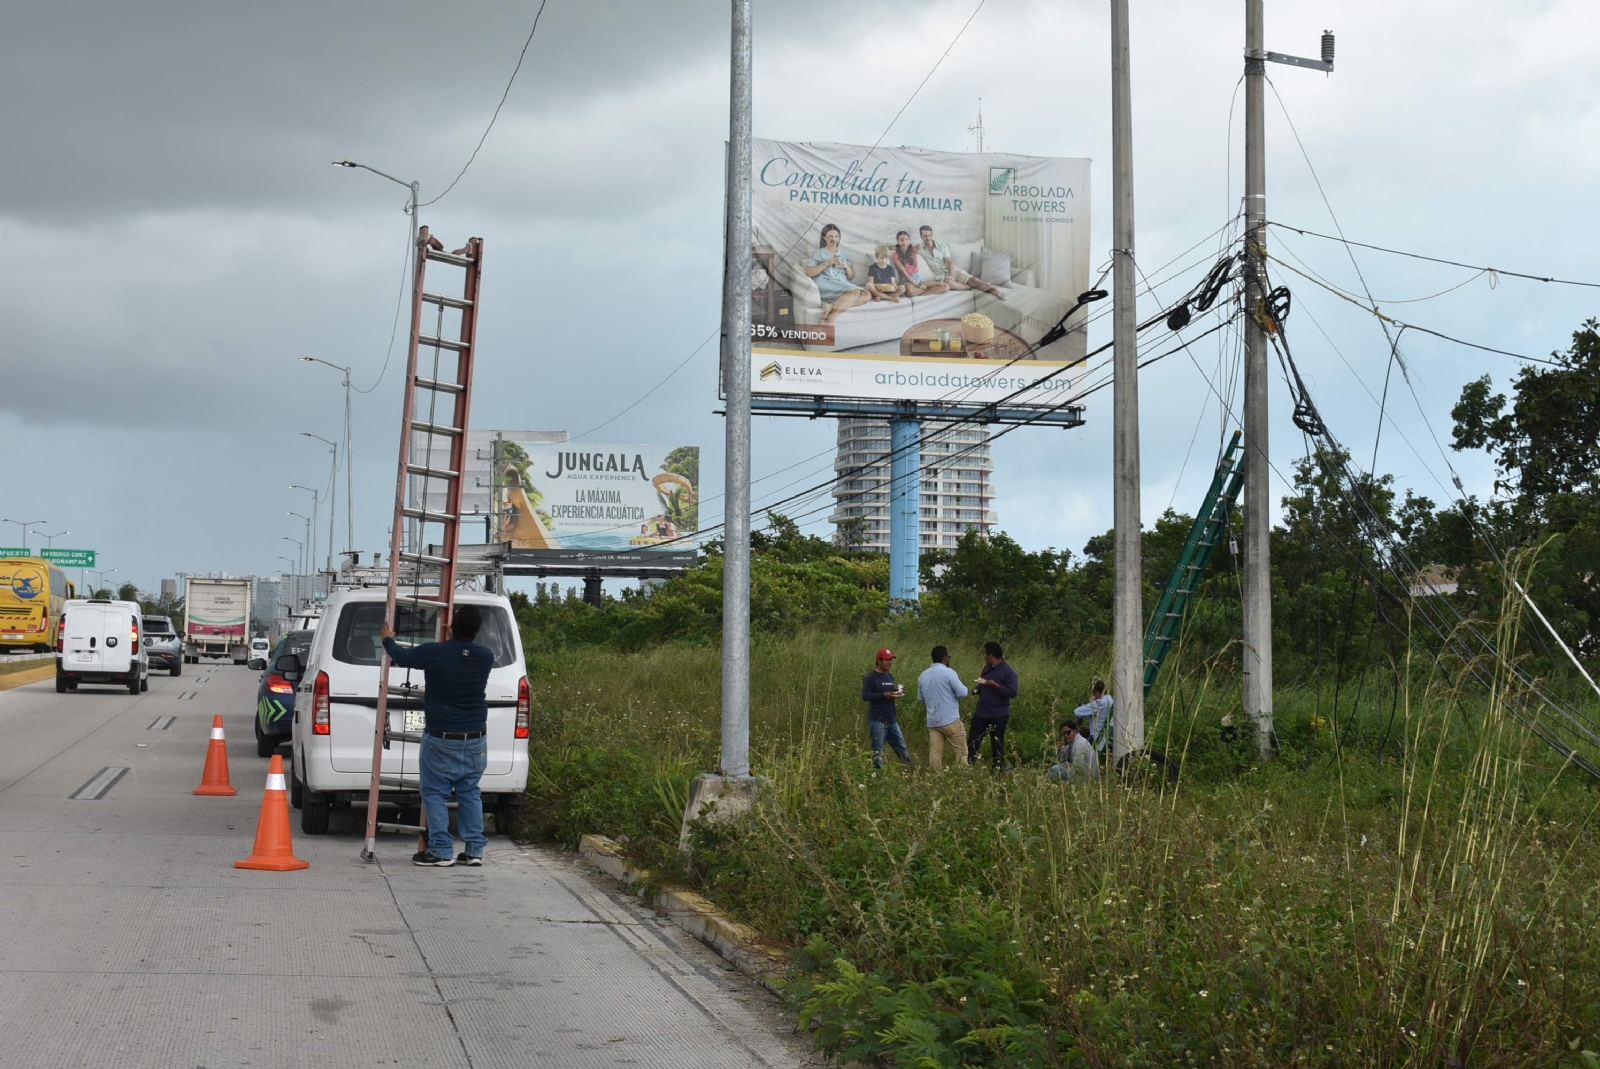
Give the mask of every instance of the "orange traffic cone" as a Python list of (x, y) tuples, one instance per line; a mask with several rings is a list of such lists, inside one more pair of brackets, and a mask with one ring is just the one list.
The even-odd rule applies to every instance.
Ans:
[(253, 851), (249, 858), (235, 862), (236, 868), (276, 871), (290, 871), (308, 868), (310, 863), (295, 857), (291, 841), (289, 812), (282, 758), (276, 755), (271, 760)]
[(222, 715), (214, 716), (201, 784), (192, 792), (196, 795), (217, 796), (233, 796), (237, 793), (230, 781), (227, 753)]

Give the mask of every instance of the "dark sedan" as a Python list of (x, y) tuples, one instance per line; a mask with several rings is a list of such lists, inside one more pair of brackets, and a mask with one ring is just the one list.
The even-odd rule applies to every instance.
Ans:
[(255, 734), (258, 756), (271, 757), (279, 744), (290, 741), (292, 729), (295, 692), (295, 685), (274, 669), (278, 659), (287, 654), (296, 654), (304, 658), (311, 645), (314, 630), (292, 631), (283, 637), (272, 651), (260, 679), (255, 722)]
[(170, 618), (162, 616), (142, 616), (143, 645), (148, 656), (150, 671), (163, 667), (173, 676), (181, 675), (183, 659), (182, 638), (175, 630)]

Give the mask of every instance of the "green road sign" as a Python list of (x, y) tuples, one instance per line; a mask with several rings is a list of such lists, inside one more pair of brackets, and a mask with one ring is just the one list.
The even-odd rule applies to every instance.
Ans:
[(0, 558), (10, 558), (31, 556), (30, 551), (22, 547), (0, 547)]
[(63, 567), (86, 568), (95, 568), (97, 559), (97, 551), (80, 549), (58, 549), (49, 548), (39, 551), (38, 555), (44, 559)]

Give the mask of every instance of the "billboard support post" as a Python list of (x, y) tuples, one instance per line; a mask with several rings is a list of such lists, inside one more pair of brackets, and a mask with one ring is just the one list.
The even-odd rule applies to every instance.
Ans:
[(1135, 240), (1131, 134), (1129, 0), (1111, 0), (1113, 172), (1114, 340), (1114, 548), (1115, 558), (1113, 635), (1114, 661), (1113, 690), (1117, 708), (1113, 726), (1113, 759), (1119, 761), (1144, 748), (1142, 562), (1140, 500), (1140, 463)]
[(914, 607), (919, 598), (919, 593), (921, 426), (920, 420), (896, 419), (891, 422), (890, 552), (890, 606), (892, 612), (904, 612)]
[(751, 413), (750, 388), (752, 203), (752, 69), (751, 0), (731, 0), (730, 99), (722, 337), (722, 374), (727, 403), (725, 422), (725, 537), (723, 599), (723, 651), (721, 771), (728, 778), (749, 777), (750, 575), (750, 465)]

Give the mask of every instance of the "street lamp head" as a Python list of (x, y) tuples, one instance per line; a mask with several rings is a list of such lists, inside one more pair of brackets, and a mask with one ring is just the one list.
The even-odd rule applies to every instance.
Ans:
[(331, 165), (349, 168), (355, 168), (361, 166), (347, 159), (339, 161), (333, 161)]

